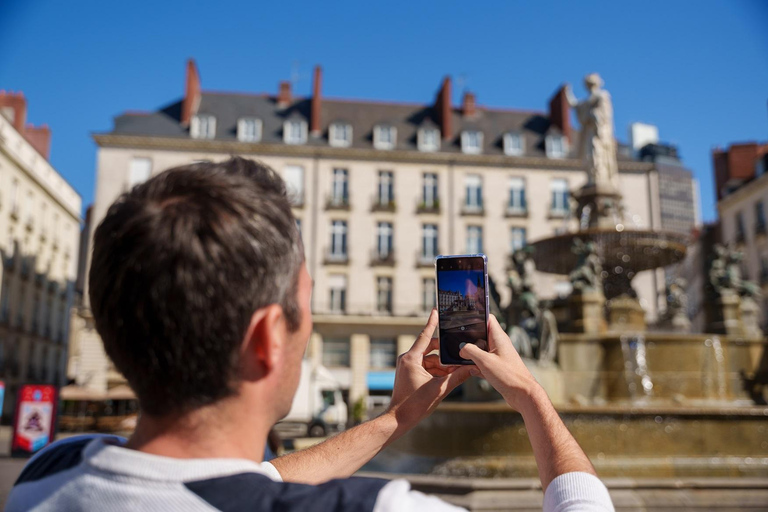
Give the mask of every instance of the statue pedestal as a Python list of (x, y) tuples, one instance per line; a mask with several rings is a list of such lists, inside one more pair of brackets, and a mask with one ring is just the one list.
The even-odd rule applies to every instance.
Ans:
[(576, 218), (579, 222), (581, 229), (594, 228), (604, 228), (615, 229), (617, 224), (623, 222), (622, 195), (611, 187), (592, 185), (586, 185), (572, 194), (577, 203)]
[(609, 327), (611, 331), (629, 331), (634, 332), (646, 330), (645, 312), (637, 299), (626, 295), (622, 295), (608, 301), (607, 305), (609, 322)]
[(678, 311), (673, 316), (664, 318), (658, 325), (665, 330), (673, 332), (686, 333), (690, 332), (690, 328), (691, 326), (690, 321), (684, 311)]
[(757, 302), (750, 297), (741, 297), (740, 311), (743, 331), (744, 336), (763, 338), (763, 333), (760, 327), (760, 308)]
[(739, 336), (744, 335), (744, 327), (742, 322), (741, 299), (736, 293), (730, 290), (725, 290), (716, 299), (706, 301), (708, 324), (707, 332)]
[(595, 291), (588, 291), (586, 292), (575, 292), (568, 298), (571, 322), (569, 331), (578, 333), (597, 334), (602, 333), (606, 331), (606, 324), (603, 309), (605, 302), (605, 297), (601, 292)]

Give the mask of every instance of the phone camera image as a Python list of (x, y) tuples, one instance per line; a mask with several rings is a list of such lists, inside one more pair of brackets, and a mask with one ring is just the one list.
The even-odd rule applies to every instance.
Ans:
[(442, 364), (466, 364), (471, 362), (462, 358), (459, 353), (464, 344), (469, 343), (475, 344), (479, 341), (487, 338), (485, 273), (483, 269), (471, 269), (472, 265), (448, 265), (449, 270), (438, 270), (438, 301), (440, 348)]

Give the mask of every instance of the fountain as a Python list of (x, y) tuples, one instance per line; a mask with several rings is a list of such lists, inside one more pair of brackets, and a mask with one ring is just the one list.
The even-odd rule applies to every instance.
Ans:
[[(768, 407), (754, 403), (767, 382), (766, 369), (755, 371), (766, 344), (755, 319), (757, 287), (741, 278), (738, 252), (719, 246), (710, 264), (708, 312), (710, 334), (689, 333), (690, 325), (685, 316), (685, 281), (671, 281), (667, 288), (667, 311), (652, 330), (646, 328), (645, 314), (631, 285), (636, 273), (673, 265), (685, 257), (687, 238), (678, 234), (626, 226), (619, 188), (610, 99), (597, 75), (589, 75), (585, 81), (592, 96), (581, 102), (567, 94), (581, 121), (580, 148), (588, 179), (586, 185), (573, 193), (576, 230), (537, 241), (513, 255), (509, 278), (512, 300), (506, 308), (490, 304), (529, 368), (548, 393), (565, 422), (603, 476), (639, 477), (768, 476)], [(521, 416), (509, 408), (485, 382), (475, 379), (464, 385), (463, 401), (443, 403), (433, 415), (385, 451), (388, 457), (407, 456), (410, 462), (398, 470), (414, 469), (443, 476), (506, 477), (536, 477), (536, 467)], [(535, 271), (568, 275), (574, 290), (565, 301), (543, 302), (537, 298), (532, 280)], [(491, 296), (500, 297), (491, 284)], [(763, 366), (768, 366), (768, 356), (763, 355)]]

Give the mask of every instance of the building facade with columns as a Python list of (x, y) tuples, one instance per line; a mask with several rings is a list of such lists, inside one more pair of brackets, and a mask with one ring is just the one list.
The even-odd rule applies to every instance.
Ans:
[(68, 347), (69, 317), (73, 301), (77, 266), (81, 203), (80, 196), (49, 163), (50, 131), (46, 126), (36, 127), (26, 124), (27, 104), (23, 94), (0, 91), (0, 251), (3, 257), (0, 272), (0, 377), (7, 385), (2, 415), (7, 418), (12, 415), (16, 391), (21, 383), (46, 383), (61, 386), (65, 385)]
[[(316, 67), (311, 95), (296, 98), (288, 82), (281, 83), (277, 94), (242, 94), (203, 91), (196, 65), (188, 62), (184, 98), (156, 111), (118, 115), (111, 132), (94, 135), (98, 150), (96, 198), (92, 213), (95, 226), (121, 192), (167, 168), (200, 160), (221, 161), (234, 154), (263, 161), (284, 176), (306, 247), (307, 265), (315, 283), (312, 301), (315, 329), (307, 356), (329, 368), (348, 391), (351, 404), (371, 393), (386, 393), (391, 385), (396, 356), (411, 344), (437, 299), (433, 261), (437, 254), (487, 253), (490, 273), (505, 302), (510, 297), (506, 286), (510, 252), (526, 244), (575, 224), (569, 213), (569, 192), (584, 184), (586, 176), (571, 147), (575, 135), (564, 89), (558, 89), (541, 112), (478, 106), (474, 93), (465, 93), (459, 106), (452, 104), (451, 78), (444, 78), (433, 102), (414, 104), (326, 98), (321, 95), (322, 71)], [(619, 154), (620, 184), (627, 212), (638, 227), (661, 226), (659, 179), (654, 163), (638, 161), (626, 151)], [(657, 314), (664, 287), (663, 274), (648, 272), (637, 276), (633, 283), (652, 320)], [(536, 285), (541, 297), (555, 297), (569, 292), (568, 277), (539, 273)]]

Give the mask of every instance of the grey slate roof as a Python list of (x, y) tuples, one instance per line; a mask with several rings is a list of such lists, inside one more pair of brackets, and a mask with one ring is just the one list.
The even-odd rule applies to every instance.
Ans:
[[(437, 126), (435, 113), (431, 105), (405, 104), (358, 100), (344, 100), (323, 98), (321, 105), (321, 137), (310, 136), (307, 145), (328, 146), (328, 128), (331, 123), (343, 120), (353, 126), (352, 148), (373, 148), (373, 127), (378, 124), (388, 124), (398, 128), (396, 149), (417, 151), (417, 131), (422, 126)], [(310, 98), (296, 98), (287, 108), (278, 108), (275, 96), (203, 92), (197, 113), (214, 115), (216, 119), (216, 139), (234, 141), (237, 137), (237, 120), (243, 117), (254, 117), (262, 120), (262, 143), (283, 143), (283, 123), (286, 118), (304, 117), (309, 124), (310, 112)], [(555, 133), (546, 114), (541, 112), (489, 109), (478, 107), (475, 116), (465, 117), (458, 108), (452, 111), (452, 139), (442, 141), (440, 151), (460, 153), (461, 130), (467, 129), (483, 131), (483, 154), (503, 154), (503, 135), (509, 131), (523, 133), (525, 141), (525, 154), (529, 156), (545, 156), (544, 137), (549, 133)], [(189, 138), (189, 130), (180, 124), (181, 100), (153, 113), (126, 113), (116, 117), (112, 134)]]

